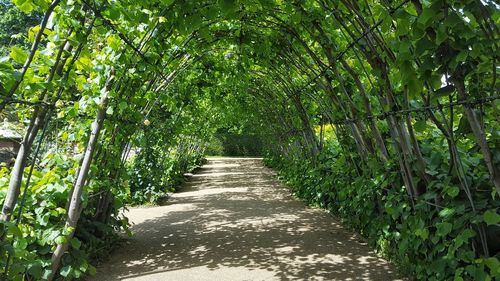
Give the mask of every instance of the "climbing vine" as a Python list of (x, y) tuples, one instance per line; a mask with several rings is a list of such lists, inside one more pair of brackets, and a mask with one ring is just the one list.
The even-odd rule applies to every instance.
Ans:
[(9, 55), (0, 59), (0, 114), (24, 126), (23, 137), (13, 166), (0, 168), (0, 198), (3, 203), (0, 233), (0, 274), (10, 280), (61, 280), (79, 278), (95, 271), (94, 265), (119, 240), (118, 233), (127, 230), (128, 222), (122, 211), (126, 204), (153, 203), (176, 189), (186, 172), (199, 165), (209, 143), (221, 130), (246, 131), (263, 142), (268, 164), (276, 169), (297, 195), (320, 207), (327, 208), (369, 239), (373, 246), (400, 265), (402, 272), (421, 280), (492, 280), (500, 278), (499, 245), (500, 145), (498, 101), (499, 7), (494, 1), (462, 0), (421, 1), (319, 0), (293, 1), (267, 0), (238, 1), (232, 0), (196, 1), (170, 0), (145, 1), (15, 0), (0, 5), (24, 14), (27, 21), (37, 20), (37, 25), (28, 27), (21, 40), (1, 41)]

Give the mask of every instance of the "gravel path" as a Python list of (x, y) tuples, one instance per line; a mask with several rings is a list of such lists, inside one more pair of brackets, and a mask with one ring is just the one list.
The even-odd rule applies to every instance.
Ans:
[(337, 220), (321, 210), (308, 208), (301, 202), (291, 196), (289, 190), (272, 178), (273, 172), (262, 165), (261, 159), (241, 158), (210, 158), (208, 163), (186, 183), (181, 192), (174, 194), (166, 206), (130, 209), (128, 216), (133, 224), (132, 231), (135, 235), (121, 248), (116, 250), (107, 262), (98, 267), (97, 276), (87, 279), (96, 281), (129, 280), (180, 280), (215, 280), (219, 281), (256, 280), (398, 280), (393, 266), (375, 255), (359, 237), (341, 226)]

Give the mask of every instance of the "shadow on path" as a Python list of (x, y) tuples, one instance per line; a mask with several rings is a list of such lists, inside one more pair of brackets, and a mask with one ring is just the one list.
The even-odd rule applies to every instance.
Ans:
[(333, 218), (322, 210), (311, 209), (292, 197), (287, 189), (272, 178), (272, 171), (262, 166), (260, 159), (229, 158), (211, 158), (207, 164), (185, 184), (181, 192), (174, 194), (166, 206), (131, 209), (128, 216), (135, 225), (131, 228), (134, 235), (122, 248), (113, 253), (108, 262), (98, 267), (98, 275), (87, 280), (285, 280), (397, 280), (397, 275), (390, 264), (377, 256), (354, 234), (345, 229)]

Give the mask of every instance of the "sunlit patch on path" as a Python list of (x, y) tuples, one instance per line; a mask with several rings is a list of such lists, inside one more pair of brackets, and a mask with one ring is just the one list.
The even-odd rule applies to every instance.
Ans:
[(262, 166), (260, 158), (211, 158), (207, 164), (185, 184), (181, 192), (173, 195), (166, 206), (131, 209), (128, 215), (133, 224), (132, 230), (135, 235), (126, 245), (116, 251), (106, 263), (98, 267), (98, 274), (91, 280), (251, 280), (398, 280), (393, 267), (384, 260), (376, 256), (360, 238), (342, 227), (337, 221), (322, 210), (311, 209), (292, 197), (287, 189), (272, 178), (272, 171)]

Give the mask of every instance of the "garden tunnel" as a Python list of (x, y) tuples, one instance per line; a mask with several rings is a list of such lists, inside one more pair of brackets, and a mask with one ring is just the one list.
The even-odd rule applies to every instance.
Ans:
[(367, 238), (373, 247), (394, 261), (409, 275), (421, 280), (492, 280), (500, 277), (499, 249), (500, 131), (498, 105), (499, 5), (490, 0), (384, 1), (360, 0), (316, 0), (294, 1), (268, 0), (221, 0), (205, 1), (159, 0), (150, 1), (18, 0), (0, 1), (3, 11), (14, 10), (20, 15), (34, 15), (39, 24), (26, 27), (22, 41), (1, 48), (4, 56), (0, 61), (0, 115), (18, 125), (24, 136), (13, 166), (0, 168), (0, 197), (3, 201), (0, 270), (6, 280), (58, 280), (78, 278), (95, 270), (91, 264), (108, 249), (128, 221), (118, 212), (125, 205), (154, 200), (166, 190), (174, 190), (185, 172), (199, 164), (216, 133), (221, 128), (249, 134), (262, 142), (266, 163), (277, 170), (296, 195), (335, 214)]

